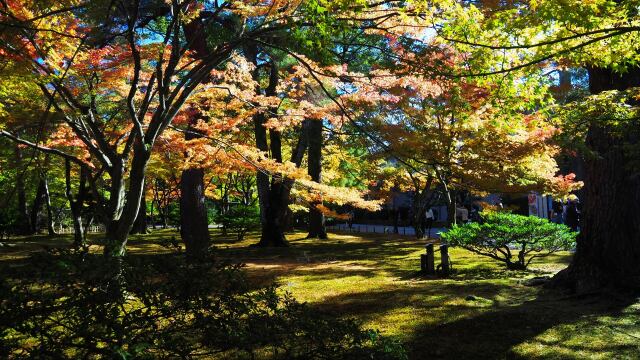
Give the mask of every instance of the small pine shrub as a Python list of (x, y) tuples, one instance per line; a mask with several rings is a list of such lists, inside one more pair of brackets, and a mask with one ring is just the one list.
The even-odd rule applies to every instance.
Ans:
[(481, 222), (474, 222), (461, 225), (456, 225), (441, 235), (442, 239), (448, 242), (452, 246), (458, 246), (473, 252), (502, 262), (511, 270), (525, 270), (533, 259), (549, 255), (560, 250), (568, 250), (574, 247), (577, 233), (573, 232), (565, 225), (553, 223), (545, 219), (532, 216), (524, 216), (501, 212), (490, 212), (482, 214)]

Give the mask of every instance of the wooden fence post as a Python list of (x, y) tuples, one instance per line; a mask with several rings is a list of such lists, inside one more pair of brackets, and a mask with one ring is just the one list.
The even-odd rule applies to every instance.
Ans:
[(447, 276), (448, 276), (450, 272), (450, 268), (448, 252), (448, 245), (444, 244), (440, 246), (441, 259), (441, 263), (440, 266), (442, 271), (442, 275)]

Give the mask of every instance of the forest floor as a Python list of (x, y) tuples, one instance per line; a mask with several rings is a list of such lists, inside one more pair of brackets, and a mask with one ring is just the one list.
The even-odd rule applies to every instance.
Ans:
[[(448, 278), (426, 277), (419, 274), (419, 255), (424, 252), (424, 242), (413, 238), (387, 234), (331, 234), (328, 240), (305, 239), (302, 232), (287, 235), (292, 247), (267, 249), (248, 247), (257, 241), (257, 234), (250, 234), (244, 241), (237, 241), (231, 236), (222, 236), (217, 229), (211, 229), (219, 257), (246, 264), (248, 278), (257, 285), (278, 284), (283, 291), (288, 291), (297, 299), (317, 308), (343, 317), (356, 318), (367, 328), (379, 329), (383, 334), (397, 338), (405, 344), (411, 358), (460, 359), (540, 358), (567, 359), (640, 359), (640, 301), (636, 298), (612, 293), (578, 296), (526, 285), (525, 280), (537, 276), (550, 276), (566, 266), (572, 256), (567, 252), (534, 261), (529, 271), (506, 271), (500, 264), (461, 249), (451, 249), (450, 254), (454, 271)], [(0, 248), (0, 261), (16, 261), (45, 246), (58, 246), (70, 243), (69, 235), (55, 238), (37, 237), (9, 240), (14, 246)], [(157, 230), (148, 235), (131, 237), (129, 252), (135, 254), (155, 254), (173, 251), (159, 244), (174, 236), (179, 239), (175, 230)], [(441, 261), (436, 255), (436, 265)]]

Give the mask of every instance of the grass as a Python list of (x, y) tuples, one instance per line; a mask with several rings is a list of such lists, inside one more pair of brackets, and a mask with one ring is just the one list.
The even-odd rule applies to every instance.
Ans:
[[(562, 253), (534, 261), (530, 271), (506, 271), (501, 264), (460, 249), (451, 249), (450, 254), (454, 269), (450, 278), (424, 277), (417, 272), (424, 242), (408, 237), (378, 234), (330, 234), (330, 240), (305, 239), (302, 233), (289, 234), (290, 248), (265, 249), (248, 247), (257, 241), (257, 234), (250, 234), (245, 241), (237, 242), (231, 236), (225, 237), (214, 231), (213, 240), (219, 257), (246, 264), (247, 275), (257, 285), (277, 283), (283, 291), (289, 291), (299, 300), (326, 311), (345, 317), (357, 318), (366, 327), (379, 329), (383, 334), (395, 337), (405, 343), (412, 358), (463, 359), (525, 358), (592, 359), (640, 359), (640, 302), (628, 296), (613, 294), (579, 297), (525, 285), (523, 281), (534, 276), (551, 275), (568, 265), (570, 254)], [(20, 263), (20, 259), (47, 243), (57, 245), (69, 243), (69, 236), (52, 239), (42, 237), (12, 240), (18, 244), (14, 247), (0, 249), (0, 261), (13, 261)], [(148, 235), (131, 237), (129, 249), (131, 254), (153, 254), (171, 252), (158, 244), (162, 240), (178, 234), (170, 230), (158, 230)]]

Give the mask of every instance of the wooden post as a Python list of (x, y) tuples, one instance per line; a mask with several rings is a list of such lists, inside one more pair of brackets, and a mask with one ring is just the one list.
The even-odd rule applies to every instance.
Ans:
[(441, 260), (441, 264), (440, 264), (442, 271), (442, 275), (447, 276), (448, 276), (450, 271), (450, 267), (448, 253), (448, 245), (445, 244), (440, 246)]
[(425, 272), (428, 274), (435, 274), (435, 270), (434, 251), (434, 244), (430, 243), (426, 245), (426, 257)]

